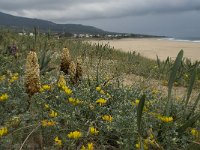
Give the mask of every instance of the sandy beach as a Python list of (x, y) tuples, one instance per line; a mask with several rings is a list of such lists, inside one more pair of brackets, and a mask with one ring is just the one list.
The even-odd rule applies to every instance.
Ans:
[(172, 58), (173, 59), (177, 56), (178, 52), (182, 49), (184, 50), (184, 57), (186, 57), (192, 60), (192, 61), (199, 60), (200, 62), (200, 42), (182, 41), (176, 41), (164, 39), (146, 38), (139, 39), (135, 38), (127, 38), (125, 39), (106, 40), (96, 41), (90, 41), (93, 43), (98, 43), (109, 44), (110, 46), (123, 51), (127, 52), (131, 51), (135, 51), (139, 53), (143, 56), (153, 59), (156, 59), (156, 54), (161, 60), (165, 60), (168, 56)]

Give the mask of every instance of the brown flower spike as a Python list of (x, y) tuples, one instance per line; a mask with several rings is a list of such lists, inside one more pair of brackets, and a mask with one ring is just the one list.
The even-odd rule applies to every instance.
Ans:
[(41, 86), (40, 79), (40, 72), (39, 67), (38, 60), (36, 52), (32, 51), (30, 51), (27, 56), (25, 67), (25, 82), (26, 92), (27, 92), (29, 96), (31, 96), (35, 93), (39, 92)]
[(76, 77), (76, 82), (80, 81), (82, 77), (83, 73), (82, 69), (81, 64), (80, 62), (77, 62), (76, 69), (76, 75), (75, 79)]
[(71, 55), (70, 57), (69, 49), (67, 48), (63, 48), (63, 50), (61, 56), (61, 61), (60, 70), (64, 72), (65, 74), (69, 74), (69, 68), (71, 60)]
[(76, 83), (76, 66), (74, 62), (72, 60), (69, 66), (69, 70), (67, 71), (69, 71), (70, 79), (72, 83)]

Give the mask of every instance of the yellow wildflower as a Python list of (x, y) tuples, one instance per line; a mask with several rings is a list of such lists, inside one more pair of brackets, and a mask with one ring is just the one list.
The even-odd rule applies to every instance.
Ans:
[(60, 75), (59, 78), (58, 83), (58, 87), (60, 87), (60, 88), (67, 85), (66, 84), (66, 83), (64, 75)]
[(10, 78), (12, 79), (9, 79), (9, 82), (12, 83), (17, 80), (18, 80), (19, 76), (18, 78), (18, 73), (17, 73), (13, 74), (14, 75)]
[(44, 85), (40, 88), (40, 92), (49, 91), (51, 88), (51, 86), (49, 85)]
[(96, 91), (100, 92), (101, 91), (101, 87), (99, 85), (97, 88), (96, 86)]
[(94, 150), (94, 144), (92, 143), (88, 143), (86, 148), (84, 145), (82, 145), (81, 150)]
[(19, 76), (19, 74), (18, 73), (14, 73), (13, 76)]
[(62, 86), (63, 91), (68, 95), (71, 95), (72, 94), (72, 90), (66, 86)]
[(8, 97), (9, 97), (7, 93), (5, 93), (0, 96), (0, 101), (4, 101), (8, 99)]
[(8, 131), (7, 127), (3, 127), (1, 128), (0, 129), (0, 137), (5, 136), (8, 132)]
[(157, 93), (158, 95), (159, 91), (155, 89), (153, 91), (152, 89), (152, 94), (156, 95)]
[(164, 122), (169, 123), (167, 122), (172, 122), (173, 121), (173, 117), (162, 116), (158, 116), (159, 119)]
[(41, 123), (43, 127), (50, 126), (55, 126), (56, 124), (56, 122), (55, 121), (47, 120), (42, 120)]
[(100, 105), (101, 106), (103, 105), (108, 101), (102, 98), (100, 98), (96, 100), (96, 103)]
[(56, 138), (55, 136), (54, 143), (55, 141), (55, 145), (60, 146), (62, 146), (62, 140), (60, 140), (58, 136)]
[[(141, 147), (140, 143), (136, 143), (138, 144), (135, 144), (135, 146), (137, 149), (141, 149)], [(144, 150), (148, 150), (148, 146), (145, 142), (143, 145), (144, 146)]]
[(150, 139), (154, 139), (154, 136), (151, 132), (150, 137)]
[(103, 95), (105, 95), (105, 92), (102, 90), (100, 90), (99, 93)]
[(74, 139), (79, 139), (82, 135), (82, 133), (78, 131), (73, 131), (75, 132), (70, 132), (67, 136), (69, 137), (67, 138)]
[(191, 133), (194, 137), (198, 138), (199, 136), (199, 131), (197, 129), (193, 128), (191, 129)]
[(83, 144), (80, 150), (87, 150), (87, 149)]
[(94, 146), (93, 143), (88, 143), (88, 150), (94, 150)]
[(137, 104), (139, 104), (140, 100), (138, 99), (136, 99), (135, 102)]
[(68, 102), (74, 105), (76, 105), (80, 104), (80, 100), (70, 97), (68, 101), (70, 101)]
[(109, 98), (111, 98), (111, 96), (108, 92), (107, 94), (104, 90), (102, 90), (100, 86), (97, 86), (96, 89), (96, 91), (103, 95), (105, 95)]
[(138, 143), (134, 145), (136, 146), (135, 147), (138, 149), (140, 148), (140, 144)]
[(100, 132), (94, 127), (91, 127), (89, 128), (90, 134), (96, 135)]
[(58, 113), (53, 110), (51, 110), (51, 113), (50, 111), (49, 116), (53, 118), (56, 117), (57, 117)]
[(8, 81), (11, 83), (12, 83), (18, 79), (18, 76), (12, 76), (10, 80)]
[[(141, 102), (139, 101), (141, 100), (137, 99), (133, 102), (131, 102), (131, 105), (134, 106), (139, 106), (137, 105)], [(143, 111), (146, 112), (147, 112), (148, 108), (145, 106), (144, 105)], [(147, 104), (148, 105), (149, 105), (148, 101)]]
[(49, 105), (48, 104), (44, 104), (44, 108), (47, 109), (49, 109)]
[(133, 105), (131, 106), (137, 106), (139, 104), (140, 100), (139, 99), (135, 99), (135, 101), (130, 103)]
[(68, 101), (70, 102), (68, 103), (74, 104), (76, 100), (74, 98), (70, 97)]
[(105, 121), (112, 122), (113, 118), (111, 115), (105, 115), (101, 117), (103, 118), (102, 119)]
[(75, 104), (76, 105), (80, 104), (81, 103), (83, 102), (78, 99), (76, 99)]

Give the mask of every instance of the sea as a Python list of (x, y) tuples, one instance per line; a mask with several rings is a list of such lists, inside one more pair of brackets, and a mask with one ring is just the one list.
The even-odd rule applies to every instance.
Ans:
[(175, 37), (177, 38), (172, 37), (168, 37), (166, 38), (162, 38), (158, 40), (168, 40), (173, 41), (186, 42), (200, 43), (200, 37)]

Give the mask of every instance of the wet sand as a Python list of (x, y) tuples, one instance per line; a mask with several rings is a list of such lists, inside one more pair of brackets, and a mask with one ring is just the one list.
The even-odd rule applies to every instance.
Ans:
[(180, 50), (183, 49), (184, 53), (184, 57), (186, 57), (192, 60), (192, 61), (199, 60), (200, 62), (200, 42), (180, 41), (174, 41), (165, 39), (145, 38), (140, 39), (134, 38), (127, 38), (125, 39), (106, 40), (96, 41), (90, 41), (93, 43), (98, 43), (109, 44), (110, 46), (115, 48), (126, 52), (135, 51), (141, 54), (141, 55), (151, 59), (156, 59), (156, 54), (162, 60), (166, 60), (166, 59), (168, 56), (172, 58), (173, 59), (175, 58)]

